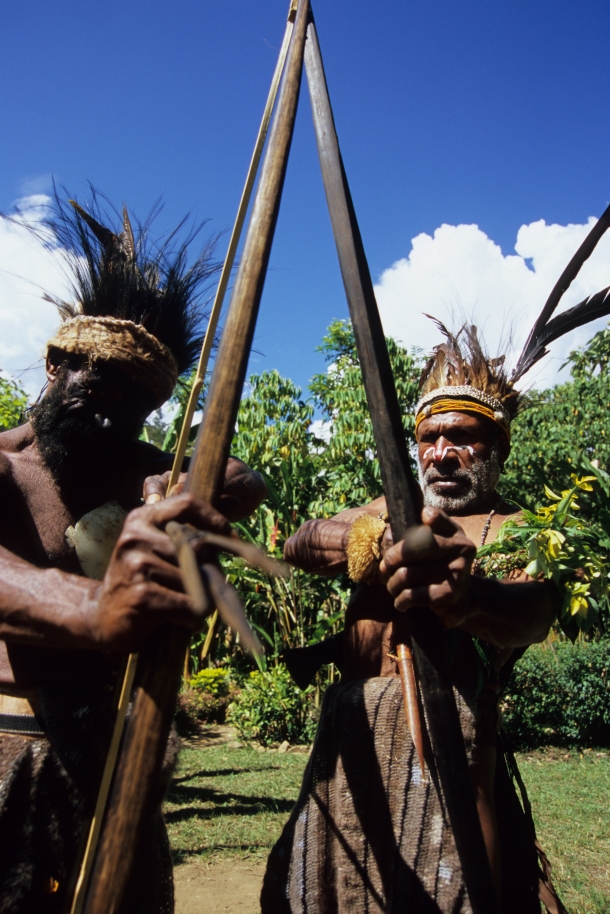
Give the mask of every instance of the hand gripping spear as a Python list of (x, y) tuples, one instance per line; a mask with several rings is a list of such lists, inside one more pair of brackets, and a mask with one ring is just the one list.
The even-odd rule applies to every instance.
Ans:
[[(409, 530), (419, 523), (418, 512), (421, 496), (410, 469), (406, 442), (387, 349), (364, 250), (339, 148), (315, 25), (310, 21), (305, 52), (305, 63), (322, 174), (371, 417), (394, 542), (424, 531)], [(469, 897), (474, 914), (489, 914), (497, 910), (497, 902), (469, 775), (464, 743), (442, 643), (440, 625), (429, 609), (410, 610), (414, 657), (429, 728), (435, 765), (439, 775)]]
[[(221, 487), (232, 438), (277, 218), (292, 136), (300, 86), (310, 0), (299, 0), (281, 87), (247, 235), (194, 453), (190, 464), (186, 490), (209, 502), (213, 501)], [(188, 636), (178, 629), (166, 628), (151, 638), (140, 654), (141, 682), (136, 691), (131, 718), (128, 723), (84, 907), (85, 914), (114, 914), (120, 905), (133, 861), (139, 835), (150, 798), (157, 784), (179, 686)]]

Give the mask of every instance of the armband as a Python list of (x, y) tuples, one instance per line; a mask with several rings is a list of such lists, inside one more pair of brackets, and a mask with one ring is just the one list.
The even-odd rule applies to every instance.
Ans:
[(380, 516), (376, 518), (369, 515), (362, 515), (356, 519), (352, 525), (349, 533), (346, 552), (347, 556), (349, 577), (356, 583), (374, 583), (378, 576), (378, 570), (381, 557), (381, 544), (387, 524), (385, 518)]

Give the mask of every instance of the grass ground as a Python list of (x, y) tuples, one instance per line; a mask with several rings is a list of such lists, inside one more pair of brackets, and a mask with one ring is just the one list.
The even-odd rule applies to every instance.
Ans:
[(610, 914), (610, 753), (587, 750), (583, 753), (551, 750), (518, 756), (519, 766), (531, 800), (539, 841), (552, 863), (554, 882), (570, 914)]
[(306, 754), (261, 752), (246, 748), (230, 749), (221, 746), (217, 748), (186, 749), (181, 753), (179, 768), (168, 795), (165, 812), (175, 862), (180, 862), (190, 856), (199, 855), (208, 858), (223, 856), (265, 857), (278, 836), (296, 799), (307, 758)]
[[(183, 750), (179, 769), (168, 798), (166, 814), (175, 861), (180, 862), (196, 856), (212, 862), (216, 858), (264, 858), (277, 838), (297, 795), (307, 756), (300, 754), (280, 754), (222, 747)], [(590, 751), (582, 753), (550, 750), (520, 755), (518, 761), (531, 799), (540, 842), (552, 862), (555, 883), (570, 914), (610, 914), (610, 753)]]

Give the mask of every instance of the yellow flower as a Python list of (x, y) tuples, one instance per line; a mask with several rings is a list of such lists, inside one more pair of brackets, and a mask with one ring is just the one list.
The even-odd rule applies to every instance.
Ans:
[(576, 474), (570, 474), (570, 477), (574, 483), (575, 487), (587, 492), (593, 491), (593, 487), (589, 483), (597, 481), (595, 476), (586, 476), (578, 478)]
[(561, 496), (556, 495), (545, 483), (544, 488), (544, 490), (547, 497), (552, 500), (559, 501), (561, 500)]
[(562, 547), (565, 542), (565, 537), (560, 531), (549, 529), (540, 532), (536, 537), (537, 544), (544, 553), (547, 560), (555, 561), (559, 557)]
[(289, 456), (290, 452), (290, 451), (289, 447), (285, 445), (280, 448), (280, 454), (285, 458)]

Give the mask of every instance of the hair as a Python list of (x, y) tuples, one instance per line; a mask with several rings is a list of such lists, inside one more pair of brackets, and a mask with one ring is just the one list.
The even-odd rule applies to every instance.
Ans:
[(63, 321), (79, 316), (108, 317), (131, 321), (142, 326), (170, 350), (181, 375), (189, 371), (197, 360), (208, 314), (206, 306), (209, 300), (210, 282), (222, 265), (213, 257), (218, 235), (208, 239), (194, 261), (189, 265), (189, 249), (206, 222), (190, 228), (183, 240), (179, 239), (188, 217), (166, 236), (152, 241), (149, 229), (162, 208), (157, 201), (144, 223), (130, 215), (124, 204), (121, 213), (98, 191), (90, 184), (91, 195), (86, 210), (62, 188), (62, 196), (54, 185), (53, 198), (40, 224), (28, 226), (48, 249), (64, 249), (72, 300), (68, 301), (46, 294), (44, 298), (56, 306)]

